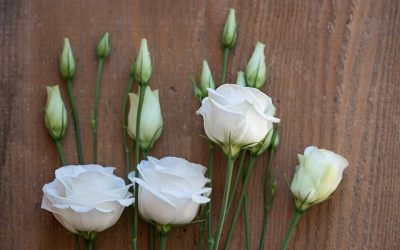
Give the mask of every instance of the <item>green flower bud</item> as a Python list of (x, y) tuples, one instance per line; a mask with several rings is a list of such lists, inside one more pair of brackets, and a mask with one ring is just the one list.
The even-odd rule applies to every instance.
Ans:
[(280, 143), (280, 134), (278, 129), (277, 131), (275, 131), (271, 141), (271, 148), (272, 150), (276, 150), (278, 147)]
[(147, 44), (147, 40), (142, 38), (139, 51), (134, 67), (134, 72), (135, 78), (139, 83), (141, 85), (147, 84), (152, 74), (152, 67), (150, 55)]
[(231, 48), (235, 45), (237, 37), (237, 25), (236, 23), (235, 10), (230, 8), (228, 16), (226, 20), (222, 35), (222, 43), (225, 48)]
[(59, 85), (54, 85), (56, 86), (47, 87), (47, 92), (48, 96), (45, 111), (45, 124), (48, 129), (51, 136), (56, 140), (61, 140), (65, 134), (67, 127), (67, 114), (66, 109), (60, 94)]
[(111, 48), (109, 34), (108, 32), (105, 32), (101, 38), (97, 46), (97, 50), (96, 50), (98, 58), (103, 58), (103, 59), (108, 57), (111, 51)]
[(247, 65), (245, 73), (247, 84), (248, 87), (252, 87), (260, 89), (265, 83), (267, 76), (267, 70), (264, 52), (265, 46), (266, 45), (259, 42), (257, 42), (256, 46), (250, 59)]
[(75, 62), (74, 57), (72, 50), (70, 46), (69, 40), (68, 38), (64, 38), (64, 45), (62, 53), (60, 57), (60, 69), (61, 75), (64, 80), (69, 80), (73, 78), (75, 76), (76, 70)]
[(236, 84), (244, 87), (246, 86), (246, 81), (245, 76), (243, 71), (239, 71), (237, 74), (237, 77)]
[(207, 61), (204, 60), (202, 63), (202, 69), (200, 81), (200, 89), (202, 93), (203, 98), (204, 97), (208, 96), (208, 90), (206, 89), (210, 88), (214, 89), (216, 88), (215, 83), (212, 76), (211, 71), (207, 62)]
[(201, 102), (204, 97), (202, 92), (201, 90), (196, 84), (193, 78), (192, 81), (192, 85), (194, 93), (196, 98)]

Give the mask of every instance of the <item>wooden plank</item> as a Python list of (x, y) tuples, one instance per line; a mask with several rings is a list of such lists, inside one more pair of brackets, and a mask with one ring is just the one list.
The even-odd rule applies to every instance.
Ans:
[[(192, 161), (206, 164), (207, 152), (206, 142), (202, 137), (202, 119), (194, 114), (199, 105), (193, 96), (187, 76), (200, 73), (201, 60), (207, 59), (217, 80), (221, 71), (222, 53), (220, 46), (220, 33), (229, 7), (236, 8), (239, 24), (239, 39), (230, 59), (227, 80), (234, 82), (237, 70), (244, 68), (256, 41), (265, 42), (270, 71), (266, 92), (272, 96), (282, 120), (282, 143), (275, 162), (279, 188), (273, 210), (270, 214), (267, 241), (268, 249), (278, 249), (286, 232), (293, 209), (293, 203), (284, 175), (291, 177), (297, 161), (296, 155), (312, 144), (339, 152), (349, 160), (350, 166), (346, 171), (341, 185), (331, 200), (308, 211), (301, 220), (290, 247), (294, 249), (398, 249), (400, 245), (400, 183), (399, 179), (400, 145), (400, 63), (400, 6), (399, 1), (224, 1), (80, 1), (76, 0), (62, 1), (0, 1), (0, 162), (0, 249), (71, 249), (73, 245), (72, 237), (50, 214), (40, 209), (42, 185), (52, 180), (58, 162), (53, 143), (44, 126), (42, 109), (46, 98), (45, 85), (60, 84), (66, 101), (66, 90), (58, 72), (58, 60), (64, 35), (70, 38), (77, 61), (78, 71), (74, 85), (82, 129), (85, 159), (89, 161), (92, 156), (90, 121), (93, 103), (95, 75), (97, 66), (94, 47), (103, 31), (112, 33), (112, 54), (105, 66), (101, 93), (99, 123), (99, 163), (115, 166), (119, 175), (124, 175), (124, 159), (122, 150), (120, 120), (121, 97), (128, 78), (129, 69), (139, 45), (140, 38), (147, 37), (154, 62), (154, 74), (151, 81), (151, 87), (159, 90), (165, 126), (162, 136), (152, 154), (157, 157), (172, 155), (182, 156)], [(250, 204), (253, 248), (258, 242), (262, 216), (262, 177), (265, 167), (265, 156), (258, 163), (251, 185)], [(130, 249), (128, 217), (125, 212), (116, 225), (98, 236), (98, 249)], [(197, 225), (191, 225), (172, 231), (168, 249), (194, 249), (197, 244)], [(214, 199), (217, 211), (221, 200), (224, 176), (225, 160), (218, 151), (215, 163)], [(75, 163), (77, 159), (71, 124), (64, 144), (68, 162)], [(241, 220), (233, 237), (232, 249), (244, 249), (244, 228)], [(146, 224), (140, 223), (140, 245), (145, 249), (147, 242)]]

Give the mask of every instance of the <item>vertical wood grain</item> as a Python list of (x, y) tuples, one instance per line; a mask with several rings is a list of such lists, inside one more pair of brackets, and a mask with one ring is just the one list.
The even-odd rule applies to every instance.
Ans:
[[(110, 31), (112, 41), (112, 53), (104, 68), (101, 93), (99, 120), (99, 164), (116, 166), (118, 175), (124, 176), (124, 161), (121, 138), (120, 118), (121, 98), (128, 79), (129, 70), (142, 37), (147, 37), (154, 64), (154, 73), (149, 86), (159, 90), (165, 126), (161, 137), (152, 153), (156, 157), (177, 155), (205, 165), (207, 160), (207, 143), (203, 138), (202, 119), (194, 114), (199, 105), (194, 98), (188, 79), (189, 75), (199, 75), (202, 60), (207, 59), (215, 78), (219, 83), (222, 58), (220, 35), (228, 8), (235, 7), (239, 24), (239, 39), (229, 61), (227, 81), (235, 82), (237, 71), (244, 68), (257, 40), (267, 44), (266, 53), (270, 71), (265, 92), (272, 97), (282, 122), (282, 143), (274, 161), (279, 187), (274, 206), (270, 214), (267, 239), (267, 249), (279, 249), (288, 226), (293, 207), (293, 202), (284, 176), (292, 177), (298, 155), (310, 144), (336, 151), (346, 157), (350, 163), (342, 182), (332, 199), (308, 211), (301, 220), (290, 245), (290, 249), (398, 249), (400, 245), (400, 189), (399, 172), (400, 154), (400, 7), (399, 1), (348, 0), (300, 1), (291, 0), (213, 1), (114, 1), (98, 0), (40, 1), (2, 0), (0, 6), (0, 249), (73, 249), (72, 237), (50, 214), (40, 208), (43, 185), (53, 179), (58, 162), (53, 143), (44, 126), (43, 115), (47, 85), (59, 84), (66, 100), (66, 90), (58, 72), (58, 60), (64, 36), (69, 37), (77, 62), (78, 69), (74, 85), (81, 124), (86, 162), (93, 157), (90, 126), (97, 61), (94, 48), (103, 31)], [(251, 183), (250, 209), (253, 247), (258, 245), (262, 215), (262, 178), (266, 165), (266, 156), (258, 161)], [(128, 218), (126, 211), (117, 224), (98, 236), (98, 249), (130, 249)], [(194, 249), (197, 244), (197, 225), (190, 225), (173, 231), (168, 242), (168, 249)], [(217, 151), (213, 192), (216, 216), (222, 196), (225, 162), (221, 152)], [(76, 163), (76, 156), (72, 125), (63, 143), (68, 162)], [(232, 241), (232, 249), (244, 249), (244, 231), (241, 217)], [(147, 226), (142, 221), (139, 244), (145, 249), (147, 242)]]

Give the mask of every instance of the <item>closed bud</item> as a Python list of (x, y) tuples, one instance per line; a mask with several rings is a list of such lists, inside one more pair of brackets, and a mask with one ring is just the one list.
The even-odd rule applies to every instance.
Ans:
[(163, 123), (160, 105), (159, 98), (158, 90), (152, 91), (150, 87), (146, 87), (143, 104), (140, 123), (140, 133), (139, 138), (136, 138), (136, 129), (137, 113), (139, 102), (139, 95), (132, 93), (129, 94), (130, 102), (130, 109), (128, 117), (128, 132), (131, 137), (138, 143), (143, 150), (148, 150), (152, 148), (155, 142), (160, 136), (162, 131)]
[(72, 50), (70, 46), (69, 40), (70, 39), (66, 38), (64, 40), (64, 44), (62, 53), (60, 59), (60, 69), (61, 75), (64, 80), (68, 80), (72, 79), (75, 75), (76, 71), (76, 67), (74, 57)]
[(207, 62), (207, 61), (204, 60), (202, 63), (202, 69), (200, 81), (200, 89), (202, 93), (203, 98), (204, 97), (208, 96), (208, 88), (216, 89), (215, 88), (215, 83), (212, 76), (211, 71)]
[(141, 85), (147, 85), (147, 84), (151, 77), (152, 73), (152, 67), (150, 55), (148, 48), (147, 41), (146, 39), (142, 39), (141, 42), (139, 51), (134, 67), (134, 74), (135, 78), (139, 83)]
[(111, 46), (110, 42), (109, 33), (107, 32), (105, 33), (104, 33), (99, 42), (96, 49), (97, 55), (99, 58), (103, 58), (103, 59), (108, 57), (111, 51)]
[(271, 148), (272, 150), (276, 150), (278, 147), (280, 143), (280, 134), (279, 130), (276, 130), (274, 133), (274, 134), (271, 141)]
[(303, 155), (298, 155), (299, 160), (299, 164), (296, 169), (290, 188), (295, 200), (296, 208), (299, 211), (303, 211), (314, 205), (318, 204), (328, 199), (338, 186), (342, 178), (342, 174), (344, 170), (348, 165), (348, 161), (341, 156), (331, 151), (323, 149), (320, 149), (314, 146), (311, 146), (306, 148)]
[(236, 84), (244, 87), (246, 86), (246, 81), (245, 76), (243, 71), (239, 71), (237, 74), (237, 77)]
[(267, 70), (264, 52), (265, 46), (266, 45), (259, 42), (257, 42), (256, 46), (250, 59), (247, 65), (245, 73), (247, 85), (248, 87), (252, 87), (260, 89), (265, 83), (267, 75)]
[(225, 48), (231, 48), (235, 45), (237, 37), (237, 25), (236, 23), (235, 10), (230, 8), (228, 16), (226, 20), (222, 35), (222, 43)]
[(60, 94), (59, 85), (54, 85), (56, 86), (47, 87), (47, 103), (45, 109), (45, 123), (52, 137), (56, 140), (61, 140), (65, 134), (67, 127), (67, 114), (66, 109)]

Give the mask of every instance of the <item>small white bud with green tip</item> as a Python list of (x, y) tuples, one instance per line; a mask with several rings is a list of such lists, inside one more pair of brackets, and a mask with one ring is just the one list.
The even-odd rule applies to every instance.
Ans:
[(73, 53), (68, 38), (64, 38), (64, 44), (62, 53), (60, 57), (60, 71), (61, 75), (64, 80), (68, 80), (72, 79), (75, 75), (76, 71), (76, 67)]
[(211, 71), (207, 62), (207, 61), (204, 60), (202, 63), (202, 68), (200, 82), (200, 89), (202, 93), (203, 97), (209, 96), (208, 95), (208, 88), (216, 89), (216, 86), (212, 76)]
[(148, 48), (147, 41), (146, 39), (142, 39), (140, 45), (139, 53), (138, 54), (134, 67), (134, 74), (135, 78), (139, 83), (141, 85), (147, 85), (151, 77), (152, 73), (152, 65), (150, 55)]
[(101, 38), (98, 44), (96, 49), (97, 55), (100, 58), (107, 58), (110, 54), (111, 50), (110, 37), (108, 32), (105, 32)]
[(222, 35), (222, 43), (225, 49), (226, 48), (231, 48), (236, 44), (237, 36), (237, 25), (236, 23), (235, 10), (230, 8), (228, 16), (226, 20)]
[(246, 82), (245, 75), (243, 71), (238, 71), (237, 76), (236, 84), (244, 87), (246, 86)]
[(51, 136), (56, 140), (61, 140), (65, 134), (67, 129), (67, 114), (65, 106), (60, 93), (58, 84), (53, 86), (47, 87), (47, 103), (45, 109), (45, 124), (48, 129)]
[(265, 44), (258, 42), (257, 43), (254, 50), (252, 55), (246, 67), (245, 74), (246, 78), (247, 86), (260, 89), (265, 83), (267, 76), (267, 69), (266, 65), (264, 52), (265, 46)]

